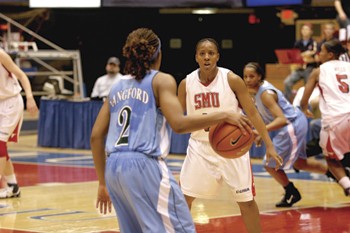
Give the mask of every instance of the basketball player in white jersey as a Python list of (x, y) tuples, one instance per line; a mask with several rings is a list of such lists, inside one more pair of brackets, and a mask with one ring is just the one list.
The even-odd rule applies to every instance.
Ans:
[(23, 71), (16, 65), (8, 54), (4, 50), (0, 48), (0, 178), (2, 182), (0, 192), (0, 198), (20, 197), (20, 193), (12, 162), (8, 154), (7, 147), (7, 142), (18, 142), (19, 134), (23, 119), (23, 114), (24, 106), (23, 99), (20, 93), (23, 87), (27, 100), (26, 105), (28, 112), (35, 114), (38, 110), (37, 106), (34, 100), (29, 80)]
[(344, 48), (338, 40), (331, 40), (322, 44), (319, 58), (322, 64), (310, 74), (310, 77), (305, 87), (304, 93), (300, 105), (304, 113), (309, 117), (313, 117), (312, 113), (308, 110), (308, 101), (315, 86), (318, 85), (320, 92), (320, 97), (319, 106), (321, 114), (321, 121), (322, 128), (320, 134), (320, 145), (326, 158), (329, 169), (337, 179), (339, 184), (344, 190), (346, 196), (350, 196), (350, 180), (346, 173), (341, 161), (349, 158), (350, 146), (350, 63), (338, 60), (340, 55), (344, 52)]
[[(194, 198), (201, 198), (212, 199), (216, 197), (220, 186), (225, 182), (231, 188), (233, 197), (238, 204), (246, 227), (249, 232), (261, 232), (259, 213), (258, 207), (254, 199), (255, 193), (254, 180), (251, 167), (249, 152), (239, 158), (233, 159), (226, 159), (214, 152), (210, 145), (208, 138), (208, 129), (192, 131), (187, 150), (187, 154), (180, 175), (180, 185), (190, 209)], [(267, 151), (268, 157), (276, 160), (276, 167), (282, 164), (282, 159), (277, 154), (269, 137), (262, 119), (256, 109), (242, 79), (230, 70), (216, 66), (219, 59), (219, 48), (217, 42), (211, 38), (204, 38), (197, 43), (195, 58), (199, 68), (189, 74), (180, 82), (178, 96), (184, 110), (190, 116), (203, 115), (223, 110), (231, 110), (233, 115), (238, 115), (243, 117), (242, 110), (239, 106), (242, 106), (250, 120), (261, 135), (267, 146)]]

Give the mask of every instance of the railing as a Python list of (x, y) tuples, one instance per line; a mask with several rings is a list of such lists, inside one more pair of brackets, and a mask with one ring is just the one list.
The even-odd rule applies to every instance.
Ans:
[[(59, 76), (73, 85), (73, 97), (78, 98), (84, 98), (84, 89), (81, 63), (80, 50), (66, 50), (39, 35), (28, 28), (13, 20), (0, 12), (0, 18), (7, 22), (7, 29), (6, 34), (0, 37), (4, 50), (15, 57), (16, 62), (21, 68), (21, 62), (23, 59), (33, 61), (41, 68), (36, 71), (24, 72), (29, 76), (30, 76), (34, 79), (38, 76)], [(12, 26), (13, 26), (30, 35), (53, 49), (39, 49), (35, 42), (20, 41), (12, 39)], [(47, 61), (63, 61), (61, 60), (71, 61), (71, 70), (62, 70), (48, 63)], [(32, 93), (35, 95), (44, 95), (49, 93), (47, 93), (41, 91)]]

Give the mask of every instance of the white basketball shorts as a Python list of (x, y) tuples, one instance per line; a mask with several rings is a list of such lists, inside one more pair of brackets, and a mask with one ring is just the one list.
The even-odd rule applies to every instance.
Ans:
[(239, 158), (233, 159), (226, 159), (215, 153), (208, 142), (200, 141), (190, 138), (186, 157), (180, 173), (180, 185), (184, 194), (192, 197), (210, 199), (216, 198), (219, 189), (225, 182), (233, 192), (233, 197), (236, 202), (245, 202), (253, 200), (255, 193), (254, 180), (250, 160), (249, 152)]
[(0, 140), (5, 142), (10, 141), (17, 142), (19, 137), (19, 133), (22, 125), (23, 119), (23, 117), (24, 105), (22, 96), (19, 93), (18, 95), (2, 100), (0, 100)]

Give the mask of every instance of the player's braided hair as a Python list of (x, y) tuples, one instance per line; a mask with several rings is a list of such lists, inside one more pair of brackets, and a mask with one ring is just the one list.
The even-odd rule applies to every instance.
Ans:
[(161, 45), (160, 40), (156, 34), (150, 29), (146, 28), (140, 28), (131, 32), (128, 36), (125, 44), (123, 48), (123, 55), (126, 59), (124, 69), (124, 73), (132, 75), (138, 80), (142, 79), (151, 68), (152, 63), (156, 60), (159, 54)]

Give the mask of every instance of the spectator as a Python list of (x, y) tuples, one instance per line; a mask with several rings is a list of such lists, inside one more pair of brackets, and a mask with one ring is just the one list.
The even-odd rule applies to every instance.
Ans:
[(119, 80), (122, 75), (120, 72), (120, 62), (118, 58), (116, 57), (110, 57), (107, 62), (105, 69), (106, 69), (106, 74), (98, 78), (95, 83), (91, 94), (91, 98), (98, 98), (102, 99), (108, 96), (110, 89), (114, 83), (118, 80)]
[(293, 101), (293, 93), (292, 88), (298, 81), (302, 79), (306, 82), (311, 72), (317, 65), (314, 56), (317, 51), (317, 42), (312, 38), (313, 32), (311, 24), (303, 24), (301, 28), (301, 34), (302, 38), (294, 43), (294, 48), (300, 49), (304, 64), (294, 70), (284, 81), (284, 88), (285, 86), (284, 94), (287, 100), (291, 102)]
[(333, 39), (337, 39), (336, 30), (336, 26), (334, 22), (327, 22), (322, 25), (322, 39), (318, 44), (317, 51), (318, 53), (321, 49), (321, 45), (325, 42)]

